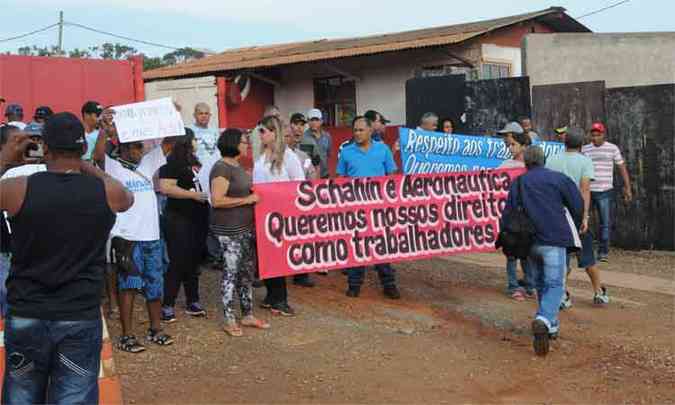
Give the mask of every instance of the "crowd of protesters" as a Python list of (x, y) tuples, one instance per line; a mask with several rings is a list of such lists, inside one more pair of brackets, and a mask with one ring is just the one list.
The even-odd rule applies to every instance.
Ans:
[[(194, 106), (194, 123), (185, 128), (185, 134), (152, 141), (121, 143), (117, 137), (113, 109), (90, 100), (82, 106), (80, 119), (69, 113), (54, 114), (48, 106), (37, 107), (32, 122), (25, 124), (22, 107), (13, 103), (5, 109), (6, 124), (0, 127), (2, 162), (1, 199), (0, 311), (6, 318), (5, 344), (8, 355), (2, 399), (38, 402), (67, 397), (93, 403), (97, 372), (89, 373), (99, 361), (101, 320), (99, 311), (104, 288), (108, 293), (110, 319), (119, 315), (122, 333), (117, 340), (117, 349), (131, 353), (143, 352), (146, 344), (165, 346), (175, 342), (161, 327), (177, 320), (175, 306), (182, 285), (185, 297), (185, 314), (205, 318), (206, 311), (200, 300), (200, 266), (206, 262), (223, 270), (220, 286), (225, 334), (236, 338), (244, 334), (242, 327), (269, 329), (270, 323), (254, 316), (254, 288), (262, 284), (268, 293), (259, 306), (281, 316), (293, 316), (285, 276), (258, 281), (254, 207), (261, 198), (252, 191), (254, 184), (330, 178), (329, 159), (337, 153), (337, 175), (348, 177), (384, 176), (398, 172), (393, 150), (383, 141), (388, 120), (374, 109), (352, 119), (352, 137), (335, 149), (319, 109), (293, 113), (286, 123), (276, 106), (268, 106), (254, 130), (228, 129), (220, 133), (210, 125), (211, 111), (205, 102)], [(584, 135), (562, 128), (556, 131), (567, 150), (546, 161), (540, 148), (531, 145), (540, 139), (526, 116), (497, 132), (513, 156), (502, 167), (528, 169), (519, 179), (525, 192), (512, 187), (504, 213), (522, 203), (536, 228), (535, 244), (528, 259), (520, 259), (525, 278), (517, 279), (517, 257), (507, 257), (507, 292), (514, 300), (538, 299), (539, 308), (532, 327), (537, 354), (548, 352), (548, 341), (559, 333), (558, 311), (572, 307), (565, 279), (571, 268), (569, 252), (575, 251), (579, 267), (585, 269), (592, 282), (595, 304), (607, 304), (610, 298), (600, 280), (589, 222), (592, 209), (596, 208), (599, 226), (597, 260), (608, 261), (614, 165), (622, 170), (625, 200), (632, 198), (627, 170), (618, 147), (604, 140), (605, 127), (599, 122), (591, 126), (591, 143), (584, 145)], [(29, 347), (49, 335), (50, 345), (42, 355), (59, 357), (61, 368), (36, 358), (32, 369), (12, 358), (14, 352), (29, 357)], [(144, 296), (150, 323), (143, 340), (136, 337), (133, 320), (134, 300), (139, 293)], [(389, 263), (375, 266), (386, 298), (400, 299), (395, 271)], [(454, 134), (454, 122), (428, 112), (422, 116), (418, 129)], [(345, 269), (348, 297), (358, 298), (367, 268)], [(80, 389), (49, 383), (76, 374), (81, 380)], [(293, 283), (307, 288), (316, 284), (307, 274), (293, 277)], [(248, 171), (241, 161), (251, 155), (254, 164)], [(71, 352), (63, 351), (64, 342), (76, 342)], [(239, 312), (234, 309), (235, 294), (239, 300)]]

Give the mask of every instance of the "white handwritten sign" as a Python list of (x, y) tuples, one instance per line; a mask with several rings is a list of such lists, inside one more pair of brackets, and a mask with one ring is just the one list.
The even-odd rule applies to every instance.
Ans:
[(114, 119), (120, 142), (125, 143), (152, 139), (163, 138), (171, 136), (185, 135), (184, 123), (181, 117), (170, 98), (160, 99), (112, 107), (115, 112)]

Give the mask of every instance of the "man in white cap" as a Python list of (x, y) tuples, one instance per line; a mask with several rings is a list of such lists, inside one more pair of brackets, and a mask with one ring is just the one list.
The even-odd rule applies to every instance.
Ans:
[(310, 145), (314, 147), (314, 153), (318, 155), (320, 159), (320, 176), (322, 179), (329, 178), (328, 160), (330, 156), (332, 142), (330, 134), (326, 131), (322, 129), (323, 121), (323, 115), (320, 109), (314, 108), (308, 111), (307, 116), (309, 128), (305, 132), (301, 145)]

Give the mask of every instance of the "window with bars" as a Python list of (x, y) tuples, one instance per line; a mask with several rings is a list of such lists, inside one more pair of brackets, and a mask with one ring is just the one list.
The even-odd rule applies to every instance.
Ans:
[(314, 79), (314, 92), (315, 106), (324, 112), (324, 124), (327, 126), (333, 126), (337, 127), (344, 126), (350, 126), (352, 120), (356, 115), (356, 99), (355, 82), (351, 80), (347, 80), (340, 76), (322, 78)]
[(486, 63), (483, 63), (481, 67), (481, 79), (494, 79), (507, 78), (511, 76), (511, 65), (507, 63), (497, 63), (490, 62)]

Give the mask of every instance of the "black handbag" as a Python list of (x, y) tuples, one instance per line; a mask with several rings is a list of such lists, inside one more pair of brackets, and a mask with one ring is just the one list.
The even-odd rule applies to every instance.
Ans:
[(117, 266), (119, 271), (127, 275), (133, 275), (137, 273), (135, 264), (133, 260), (133, 251), (135, 246), (135, 242), (124, 239), (120, 237), (113, 237), (111, 241), (111, 251), (114, 261)]
[(516, 180), (518, 188), (517, 206), (508, 212), (508, 216), (503, 221), (504, 227), (500, 231), (498, 238), (495, 244), (496, 248), (502, 248), (503, 253), (508, 257), (513, 257), (521, 259), (525, 259), (528, 257), (535, 238), (536, 230), (526, 212), (523, 202), (523, 190), (521, 178)]

